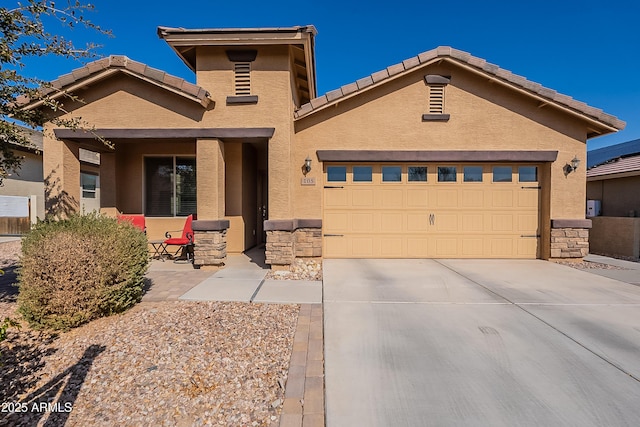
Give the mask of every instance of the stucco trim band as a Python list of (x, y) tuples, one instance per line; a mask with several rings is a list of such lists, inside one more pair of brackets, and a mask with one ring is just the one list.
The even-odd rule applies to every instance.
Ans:
[(448, 121), (450, 118), (450, 114), (423, 114), (422, 117), (422, 121)]
[(346, 161), (377, 162), (403, 162), (414, 161), (429, 162), (438, 161), (489, 162), (513, 161), (524, 162), (552, 162), (556, 160), (559, 151), (468, 151), (464, 150), (422, 151), (371, 150), (317, 150), (318, 159), (324, 162), (333, 161), (337, 162)]
[(256, 95), (246, 95), (242, 96), (227, 96), (226, 101), (227, 105), (234, 105), (253, 104), (257, 104), (258, 102), (258, 96)]
[(192, 223), (192, 227), (193, 231), (216, 231), (225, 230), (230, 227), (230, 220), (194, 220)]
[(564, 228), (579, 228), (588, 229), (592, 228), (592, 221), (589, 219), (551, 219), (551, 226), (553, 229)]
[(264, 220), (264, 231), (293, 231), (297, 229), (304, 228), (322, 228), (322, 219), (284, 219), (280, 220)]
[(54, 134), (58, 139), (75, 140), (96, 140), (96, 134), (106, 139), (181, 139), (214, 138), (220, 139), (231, 138), (271, 138), (275, 132), (275, 128), (170, 128), (166, 129), (160, 128), (138, 129), (118, 128), (120, 129), (98, 129), (91, 131), (58, 128), (60, 129), (54, 129)]

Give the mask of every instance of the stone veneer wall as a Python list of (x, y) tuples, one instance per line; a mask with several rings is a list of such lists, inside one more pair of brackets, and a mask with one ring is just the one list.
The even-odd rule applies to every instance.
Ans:
[(286, 230), (272, 230), (266, 232), (267, 238), (265, 252), (265, 263), (273, 265), (290, 265), (293, 261), (294, 256), (293, 247), (293, 232)]
[(591, 227), (591, 220), (552, 220), (551, 239), (551, 258), (582, 258), (589, 254), (589, 230)]
[(279, 266), (283, 266), (292, 264), (295, 258), (313, 257), (322, 257), (322, 241), (321, 220), (303, 219), (294, 219), (292, 220), (277, 220), (265, 221), (265, 228), (267, 236), (265, 255), (267, 265), (268, 264)]
[(227, 253), (227, 231), (229, 224), (229, 220), (214, 220), (202, 221), (193, 221), (194, 241), (194, 267), (209, 266), (214, 266), (219, 267), (225, 264)]

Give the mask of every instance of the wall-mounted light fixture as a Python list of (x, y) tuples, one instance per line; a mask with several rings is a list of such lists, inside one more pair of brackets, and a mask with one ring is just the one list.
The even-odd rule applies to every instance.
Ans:
[(311, 170), (311, 166), (312, 160), (309, 156), (307, 156), (304, 163), (303, 170), (304, 175), (308, 174)]
[(580, 159), (577, 158), (577, 156), (573, 156), (575, 157), (571, 160), (570, 164), (566, 164), (564, 168), (565, 175), (567, 175), (573, 172), (575, 172), (578, 167), (580, 163)]

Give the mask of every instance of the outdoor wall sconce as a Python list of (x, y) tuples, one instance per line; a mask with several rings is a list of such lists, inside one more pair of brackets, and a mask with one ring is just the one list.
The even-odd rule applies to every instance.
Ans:
[(312, 160), (309, 156), (307, 156), (304, 163), (303, 169), (303, 173), (304, 175), (308, 174), (311, 170), (311, 166)]
[(564, 168), (565, 176), (573, 172), (575, 172), (578, 167), (580, 163), (580, 159), (577, 158), (577, 156), (573, 156), (575, 157), (571, 160), (570, 164), (566, 164)]

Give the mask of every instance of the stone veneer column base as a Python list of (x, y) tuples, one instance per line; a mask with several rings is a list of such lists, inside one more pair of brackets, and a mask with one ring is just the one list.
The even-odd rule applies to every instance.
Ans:
[(271, 265), (274, 270), (288, 268), (293, 262), (295, 258), (316, 257), (322, 257), (322, 239), (321, 220), (317, 219), (294, 219), (290, 220), (269, 220), (265, 221), (264, 226), (267, 236), (265, 255), (265, 262)]
[(197, 220), (192, 223), (194, 234), (194, 267), (198, 268), (203, 267), (221, 268), (226, 261), (227, 253), (227, 231), (229, 224), (229, 220)]
[(589, 230), (591, 227), (591, 220), (552, 220), (551, 235), (551, 246), (550, 250), (552, 259), (574, 259), (579, 260), (589, 254)]

